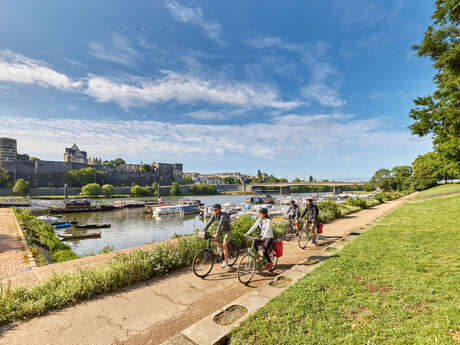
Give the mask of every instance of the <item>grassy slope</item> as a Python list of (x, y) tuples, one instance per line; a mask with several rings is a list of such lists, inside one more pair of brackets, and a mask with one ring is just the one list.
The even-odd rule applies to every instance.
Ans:
[[(418, 198), (410, 201), (386, 217), (379, 223), (347, 246), (334, 257), (327, 260), (324, 264), (273, 300), (251, 317), (232, 333), (231, 344), (436, 344), (460, 344), (460, 193), (427, 199)], [(424, 196), (450, 190), (450, 186), (420, 193)]]

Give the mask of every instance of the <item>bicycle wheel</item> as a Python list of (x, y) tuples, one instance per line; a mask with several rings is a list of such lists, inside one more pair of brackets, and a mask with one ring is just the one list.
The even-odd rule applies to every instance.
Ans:
[(301, 249), (305, 249), (307, 245), (310, 238), (311, 238), (311, 234), (310, 236), (307, 235), (311, 232), (305, 230), (301, 230), (299, 234), (298, 240), (298, 244)]
[(239, 281), (244, 284), (248, 284), (251, 280), (255, 272), (256, 266), (256, 261), (253, 255), (249, 254), (245, 254), (242, 258), (239, 264), (237, 272)]
[(196, 255), (193, 260), (192, 266), (194, 274), (199, 277), (202, 278), (206, 277), (211, 271), (213, 267), (214, 263), (214, 256), (213, 252), (209, 249), (204, 249), (199, 252)]
[(239, 252), (238, 245), (237, 247), (236, 241), (232, 240), (228, 243), (228, 264), (229, 266), (233, 266), (237, 261), (238, 260)]
[(292, 226), (291, 228), (290, 224), (286, 224), (283, 229), (283, 240), (288, 241), (290, 241), (292, 236)]

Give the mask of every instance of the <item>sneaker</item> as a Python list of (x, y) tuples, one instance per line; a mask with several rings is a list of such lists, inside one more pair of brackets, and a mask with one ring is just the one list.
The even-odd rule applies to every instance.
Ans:
[(269, 272), (273, 272), (273, 266), (271, 262), (270, 262), (267, 267), (267, 271)]
[(222, 268), (225, 268), (227, 265), (226, 261), (223, 261), (221, 265)]
[(312, 244), (316, 244), (316, 239), (312, 239), (311, 242)]

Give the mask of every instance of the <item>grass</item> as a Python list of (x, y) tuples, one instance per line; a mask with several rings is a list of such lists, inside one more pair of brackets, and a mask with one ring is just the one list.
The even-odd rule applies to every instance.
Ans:
[[(313, 271), (253, 315), (231, 333), (230, 344), (278, 344), (441, 344), (458, 344), (460, 331), (460, 193), (425, 199), (413, 199), (400, 207), (323, 263), (319, 268)], [(451, 185), (424, 192), (428, 195), (450, 190)]]
[(460, 183), (455, 183), (457, 184), (449, 184), (437, 186), (427, 190), (423, 191), (418, 194), (417, 198), (420, 198), (427, 197), (439, 194), (445, 194), (455, 192), (459, 192), (460, 194)]

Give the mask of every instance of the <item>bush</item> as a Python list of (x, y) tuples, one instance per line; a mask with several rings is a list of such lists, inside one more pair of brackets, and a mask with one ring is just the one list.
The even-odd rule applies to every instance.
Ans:
[(368, 207), (365, 199), (356, 198), (352, 197), (350, 197), (345, 201), (346, 205), (354, 206), (358, 207), (362, 209), (366, 209)]
[(21, 178), (17, 180), (17, 181), (13, 188), (13, 192), (21, 196), (27, 196), (29, 192), (29, 182), (25, 181), (25, 180)]
[(98, 183), (91, 183), (82, 187), (81, 190), (80, 194), (86, 196), (90, 196), (95, 197), (100, 195), (104, 192), (103, 191), (101, 187)]
[(111, 197), (114, 193), (114, 186), (109, 184), (106, 184), (102, 186), (102, 193), (107, 197)]
[(173, 182), (170, 189), (170, 193), (168, 193), (172, 196), (179, 196), (181, 193), (180, 186), (177, 182)]
[(148, 187), (141, 187), (138, 185), (134, 185), (131, 189), (131, 194), (135, 196), (147, 196), (151, 194), (150, 191)]
[(331, 200), (330, 200), (318, 203), (319, 213), (318, 218), (319, 222), (324, 223), (332, 220), (337, 218), (342, 215), (341, 214), (338, 204)]

